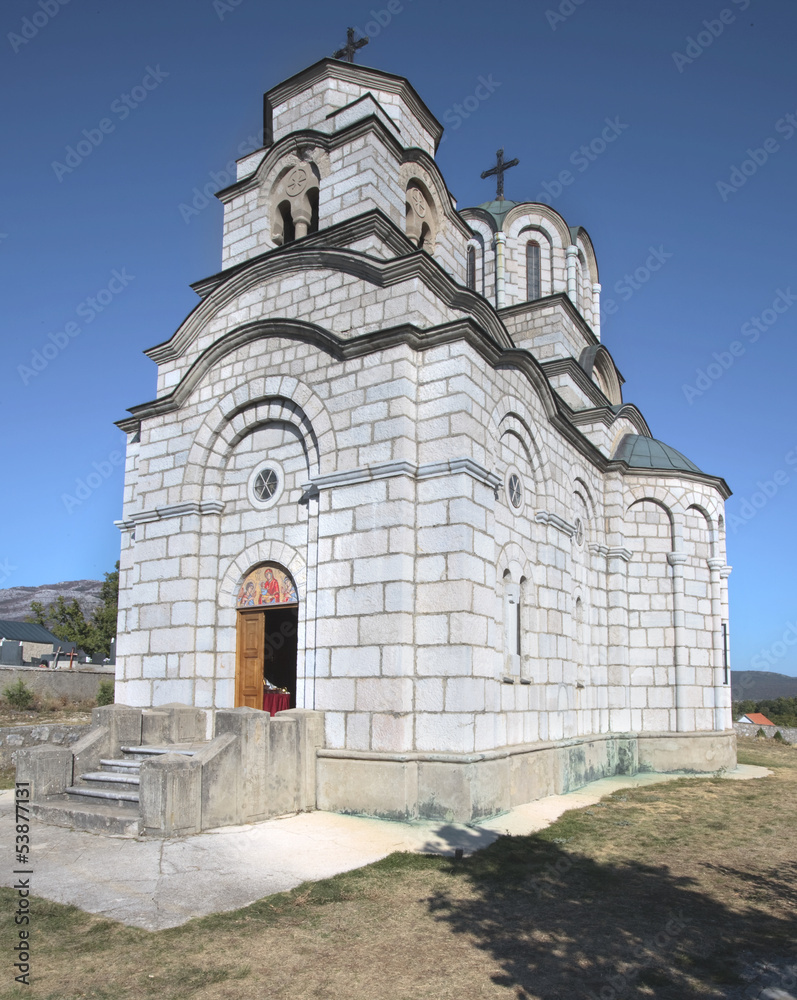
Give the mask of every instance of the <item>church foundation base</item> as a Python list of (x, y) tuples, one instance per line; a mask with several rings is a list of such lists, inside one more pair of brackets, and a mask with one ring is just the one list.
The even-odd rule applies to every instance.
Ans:
[(601, 736), (513, 747), (479, 754), (385, 754), (323, 749), (317, 751), (317, 808), (328, 811), (366, 815), (399, 820), (434, 819), (450, 822), (470, 822), (499, 814), (514, 807), (546, 796), (570, 792), (602, 777), (646, 771), (712, 772), (736, 767), (736, 744), (733, 732), (710, 732), (695, 734), (632, 734)]

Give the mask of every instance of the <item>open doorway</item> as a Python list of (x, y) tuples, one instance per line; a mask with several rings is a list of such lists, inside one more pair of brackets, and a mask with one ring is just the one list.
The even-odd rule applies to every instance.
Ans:
[(277, 689), (286, 692), (288, 703), (284, 707), (296, 708), (298, 633), (298, 598), (295, 585), (289, 574), (278, 565), (266, 564), (251, 570), (240, 586), (237, 604), (237, 639), (235, 705), (263, 709), (265, 692)]

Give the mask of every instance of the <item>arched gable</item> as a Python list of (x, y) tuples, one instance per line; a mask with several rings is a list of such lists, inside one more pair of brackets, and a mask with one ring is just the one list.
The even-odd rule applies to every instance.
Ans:
[(283, 421), (295, 425), (305, 439), (311, 475), (334, 469), (336, 450), (335, 435), (331, 420), (321, 400), (303, 383), (289, 377), (254, 377), (226, 395), (205, 417), (196, 433), (187, 459), (184, 480), (185, 485), (205, 483), (209, 486), (218, 486), (225, 455), (245, 433), (270, 421)]

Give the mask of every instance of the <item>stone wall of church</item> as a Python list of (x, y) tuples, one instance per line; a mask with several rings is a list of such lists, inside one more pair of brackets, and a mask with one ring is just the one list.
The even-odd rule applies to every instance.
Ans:
[[(673, 730), (679, 722), (690, 729), (711, 730), (715, 723), (716, 630), (707, 560), (712, 549), (710, 525), (686, 507), (700, 503), (716, 524), (721, 506), (709, 487), (625, 479), (610, 497), (603, 477), (551, 428), (543, 402), (520, 371), (492, 371), (474, 349), (457, 342), (416, 352), (403, 345), (343, 362), (291, 339), (259, 338), (233, 350), (205, 375), (178, 412), (145, 421), (138, 450), (135, 497), (124, 517), (138, 522), (121, 564), (127, 596), (119, 636), (119, 699), (139, 705), (179, 700), (211, 708), (232, 705), (235, 664), (235, 596), (243, 576), (259, 561), (276, 560), (292, 573), (300, 590), (300, 703), (326, 712), (327, 745), (351, 750), (468, 752), (594, 733)], [(264, 511), (253, 504), (249, 482), (265, 456), (279, 464), (286, 484), (276, 503)], [(682, 574), (681, 622), (676, 639), (675, 571)], [(520, 503), (512, 504), (509, 479), (514, 474), (521, 485)], [(309, 497), (304, 487), (315, 477), (318, 493)], [(675, 664), (677, 647), (687, 659)]]

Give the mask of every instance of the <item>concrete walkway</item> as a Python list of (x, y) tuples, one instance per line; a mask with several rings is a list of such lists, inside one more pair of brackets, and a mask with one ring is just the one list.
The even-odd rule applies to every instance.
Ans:
[[(372, 863), (396, 851), (449, 854), (461, 847), (467, 854), (489, 845), (502, 834), (526, 834), (545, 828), (567, 810), (592, 805), (613, 791), (671, 780), (684, 775), (643, 774), (603, 778), (574, 793), (544, 798), (472, 827), (431, 822), (401, 823), (320, 812), (306, 813), (253, 825), (225, 828), (181, 839), (165, 840), (113, 838), (40, 824), (33, 825), (31, 843), (31, 894), (69, 905), (151, 931), (177, 926), (196, 916), (240, 908), (265, 896)], [(0, 822), (12, 842), (13, 816), (13, 791), (0, 792)], [(730, 779), (758, 778), (770, 773), (766, 768), (741, 765), (723, 776)], [(15, 878), (8, 863), (0, 878), (0, 884), (12, 886)]]

